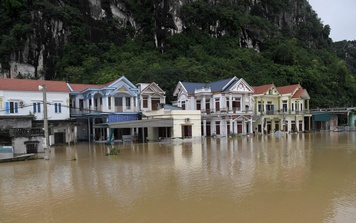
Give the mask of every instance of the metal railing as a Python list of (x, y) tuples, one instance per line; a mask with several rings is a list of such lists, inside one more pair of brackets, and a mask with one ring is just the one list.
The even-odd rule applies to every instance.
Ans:
[[(44, 132), (45, 133), (43, 128), (14, 128), (10, 129), (10, 136), (13, 137), (20, 137), (37, 136), (44, 136)], [(51, 130), (50, 133), (51, 135)]]
[(266, 111), (256, 111), (256, 115), (289, 115), (293, 114), (291, 115), (304, 114), (311, 114), (310, 111), (311, 110), (301, 110), (303, 111), (295, 110), (268, 110)]

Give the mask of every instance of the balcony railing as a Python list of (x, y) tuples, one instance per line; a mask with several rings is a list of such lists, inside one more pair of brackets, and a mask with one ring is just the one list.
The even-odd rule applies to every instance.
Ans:
[[(13, 137), (20, 137), (37, 136), (44, 136), (44, 129), (42, 128), (13, 128), (11, 129), (10, 130), (10, 136)], [(51, 127), (49, 130), (49, 134), (53, 134), (52, 131)]]
[(310, 114), (310, 110), (304, 110), (300, 111), (292, 110), (268, 110), (266, 111), (257, 111), (256, 114), (261, 115), (285, 115), (294, 114), (292, 115), (301, 114)]

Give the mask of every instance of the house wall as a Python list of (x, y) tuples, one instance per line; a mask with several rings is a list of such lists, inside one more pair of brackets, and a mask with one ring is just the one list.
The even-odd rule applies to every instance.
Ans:
[(356, 127), (356, 112), (350, 112), (349, 115), (349, 126), (352, 127)]
[(185, 125), (191, 125), (192, 129), (192, 138), (201, 138), (201, 112), (196, 110), (172, 110), (171, 113), (174, 120), (173, 121), (173, 133), (172, 137), (174, 138), (178, 138), (183, 137), (182, 134), (182, 126)]
[(8, 128), (6, 127), (13, 128), (31, 128), (32, 124), (32, 120), (30, 119), (13, 118), (1, 118), (0, 116), (0, 128)]
[(26, 152), (26, 142), (31, 141), (33, 142), (38, 141), (37, 148), (38, 153), (44, 152), (44, 146), (43, 148), (44, 141), (44, 137), (42, 136), (35, 136), (31, 137), (17, 137), (13, 139), (13, 143), (14, 153), (17, 154), (25, 154)]
[[(39, 91), (38, 92), (30, 91), (0, 91), (0, 115), (14, 116), (21, 115), (26, 115), (33, 114), (36, 120), (43, 120), (43, 92)], [(69, 93), (53, 92), (47, 92), (46, 96), (47, 98), (47, 106), (48, 120), (61, 120), (70, 118), (69, 107)], [(8, 113), (6, 110), (6, 102), (18, 102), (18, 113)], [(36, 113), (34, 110), (33, 103), (40, 103), (40, 112), (38, 112), (38, 108), (36, 105)], [(57, 114), (55, 111), (55, 103), (61, 104), (61, 113), (57, 106)]]

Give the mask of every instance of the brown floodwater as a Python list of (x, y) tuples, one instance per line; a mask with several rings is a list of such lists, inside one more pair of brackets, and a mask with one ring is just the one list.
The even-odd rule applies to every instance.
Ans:
[(121, 151), (119, 155), (106, 156), (107, 146), (103, 144), (94, 144), (82, 143), (75, 145), (52, 147), (50, 160), (35, 160), (7, 163), (0, 163), (0, 222), (37, 222), (140, 222), (168, 223), (205, 222), (209, 223), (240, 222), (304, 222), (328, 222), (356, 223), (356, 133), (325, 132), (319, 133), (288, 135), (284, 137), (263, 136), (235, 139), (208, 139), (197, 142), (158, 143), (115, 145)]

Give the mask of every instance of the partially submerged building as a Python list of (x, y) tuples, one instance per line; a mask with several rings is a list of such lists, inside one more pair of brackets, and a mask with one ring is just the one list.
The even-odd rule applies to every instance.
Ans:
[(242, 78), (234, 77), (214, 82), (206, 83), (184, 82), (179, 82), (174, 91), (174, 96), (178, 99), (173, 104), (185, 110), (196, 110), (201, 112), (201, 117), (202, 121), (201, 126), (203, 136), (218, 136), (225, 137), (231, 134), (248, 134), (252, 133), (253, 98), (252, 96), (254, 91), (252, 87)]
[(302, 132), (311, 129), (311, 116), (309, 104), (310, 97), (306, 89), (303, 89), (300, 84), (277, 87), (273, 84), (267, 84), (269, 85), (255, 86), (253, 87), (254, 91), (253, 95), (255, 107), (254, 114), (254, 125), (253, 125), (255, 133), (261, 133), (268, 134), (278, 130), (288, 132)]
[[(49, 126), (49, 141), (50, 145), (61, 143), (76, 142), (76, 126), (74, 121), (70, 119), (69, 104), (69, 90), (65, 82), (57, 81), (32, 80), (24, 79), (8, 79), (0, 78), (0, 116), (1, 128), (9, 131), (8, 137), (10, 137), (16, 153), (37, 152), (42, 152), (44, 141), (43, 135), (44, 105), (44, 101), (46, 101), (47, 109), (47, 115)], [(43, 92), (38, 87), (45, 88), (46, 99)]]

